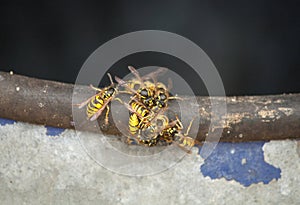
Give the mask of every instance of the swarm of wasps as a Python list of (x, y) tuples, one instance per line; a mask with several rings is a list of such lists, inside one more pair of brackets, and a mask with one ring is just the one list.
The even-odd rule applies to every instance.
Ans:
[[(180, 98), (176, 96), (171, 96), (170, 91), (173, 83), (169, 80), (168, 86), (162, 83), (157, 81), (157, 76), (167, 70), (166, 68), (160, 68), (157, 70), (142, 77), (134, 67), (130, 66), (128, 68), (134, 77), (126, 81), (116, 76), (115, 77), (117, 84), (114, 83), (110, 74), (108, 74), (111, 84), (108, 86), (101, 89), (90, 85), (91, 89), (95, 90), (97, 93), (77, 106), (80, 108), (86, 107), (86, 111), (87, 119), (93, 121), (97, 119), (103, 112), (106, 108), (105, 120), (105, 124), (108, 124), (108, 120), (110, 109), (110, 102), (116, 100), (123, 104), (129, 111), (128, 130), (128, 136), (126, 136), (126, 141), (129, 145), (134, 143), (150, 147), (158, 145), (169, 145), (174, 143), (187, 152), (190, 153), (188, 149), (194, 146), (196, 142), (194, 139), (188, 136), (193, 120), (190, 123), (185, 133), (183, 133), (183, 127), (182, 123), (177, 116), (171, 120), (165, 114), (165, 112), (168, 108), (168, 100), (180, 100)], [(129, 102), (124, 102), (116, 96), (121, 93), (125, 93), (131, 95)]]

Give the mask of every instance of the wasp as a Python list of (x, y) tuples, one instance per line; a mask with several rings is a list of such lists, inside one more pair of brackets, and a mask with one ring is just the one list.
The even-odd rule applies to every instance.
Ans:
[[(162, 67), (158, 69), (158, 70), (148, 74), (148, 75), (141, 77), (140, 76), (138, 72), (134, 67), (130, 66), (129, 65), (129, 70), (133, 73), (137, 80), (132, 82), (136, 82), (133, 84), (140, 84), (140, 86), (139, 90), (137, 90), (138, 95), (137, 95), (144, 104), (150, 109), (154, 109), (158, 110), (162, 108), (167, 107), (167, 101), (175, 99), (180, 99), (176, 96), (171, 96), (169, 91), (171, 90), (172, 86), (172, 82), (169, 78), (168, 85), (168, 86), (162, 83), (157, 81), (157, 75), (167, 71), (167, 69)], [(153, 82), (147, 81), (143, 82), (143, 79), (152, 79)]]
[(183, 131), (183, 126), (180, 120), (176, 116), (176, 120), (173, 121), (167, 124), (164, 129), (160, 132), (158, 138), (159, 138), (159, 142), (164, 145), (169, 145), (173, 143), (177, 144), (179, 147), (188, 153), (190, 153), (190, 151), (185, 148), (190, 148), (194, 146), (196, 144), (201, 144), (201, 143), (194, 139), (188, 136), (189, 133), (193, 123), (194, 119), (192, 120), (191, 121), (185, 133), (181, 132)]
[(144, 104), (138, 101), (131, 101), (130, 104), (125, 104), (128, 109), (130, 113), (129, 120), (129, 130), (131, 137), (128, 137), (127, 143), (128, 141), (129, 145), (132, 141), (132, 140), (139, 144), (147, 146), (153, 146), (157, 144), (158, 140), (158, 135), (156, 131), (160, 129), (159, 124), (162, 125), (166, 124), (166, 120), (167, 120), (166, 116), (165, 116), (160, 113), (164, 111), (160, 111), (159, 113), (152, 112), (154, 111), (148, 109)]
[[(130, 66), (128, 68), (135, 77), (132, 79), (126, 82), (115, 76), (116, 81), (127, 89), (129, 93), (133, 95), (130, 99), (142, 102), (148, 109), (152, 109), (156, 112), (163, 108), (167, 107), (168, 100), (179, 99), (177, 96), (170, 96), (169, 90), (171, 89), (172, 85), (172, 81), (169, 79), (168, 87), (161, 82), (157, 82), (156, 78), (158, 74), (165, 72), (167, 69), (162, 67), (157, 70), (142, 77), (139, 74), (137, 70), (134, 67)], [(149, 81), (151, 78), (153, 82)]]
[[(155, 98), (156, 89), (157, 87), (155, 81), (156, 83), (156, 76), (161, 73), (166, 72), (166, 68), (161, 68), (142, 77), (140, 76), (138, 72), (134, 67), (130, 66), (128, 66), (128, 68), (135, 77), (127, 82), (127, 84), (126, 88), (131, 92), (134, 94), (132, 98), (137, 100), (143, 103), (148, 109), (152, 109), (156, 105)], [(153, 82), (149, 81), (149, 79), (153, 79)]]
[[(165, 71), (165, 68), (161, 68), (154, 72), (142, 77), (139, 74), (136, 69), (129, 65), (128, 69), (132, 72), (135, 77), (128, 81), (124, 81), (116, 76), (115, 78), (118, 83), (126, 88), (129, 94), (133, 94), (128, 104), (125, 104), (128, 109), (130, 114), (128, 123), (130, 135), (135, 136), (137, 143), (142, 144), (148, 146), (155, 146), (156, 142), (157, 135), (151, 133), (154, 129), (152, 128), (154, 119), (161, 118), (161, 115), (158, 115), (158, 112), (154, 112), (153, 108), (156, 106), (155, 98), (156, 84), (147, 80), (147, 79), (152, 78), (160, 73)], [(149, 134), (144, 134), (147, 132)]]
[[(131, 80), (125, 81), (115, 76), (116, 81), (121, 85), (127, 89), (128, 93), (132, 95), (131, 99), (128, 104), (125, 104), (128, 109), (130, 114), (128, 123), (130, 135), (133, 136), (133, 140), (139, 144), (147, 146), (153, 146), (157, 144), (163, 135), (165, 138), (167, 134), (173, 134), (170, 129), (164, 129), (169, 123), (168, 118), (162, 113), (167, 109), (168, 105), (168, 100), (173, 99), (178, 99), (177, 96), (170, 96), (169, 90), (170, 90), (172, 86), (172, 82), (169, 80), (168, 86), (160, 82), (157, 82), (156, 76), (166, 71), (166, 68), (160, 68), (157, 70), (142, 77), (139, 74), (137, 70), (134, 67), (130, 66), (128, 68), (134, 76)], [(131, 142), (132, 137), (130, 137), (127, 139)], [(162, 130), (162, 133), (160, 135), (158, 130)], [(180, 128), (177, 124), (176, 129)], [(157, 126), (161, 123), (161, 127)], [(150, 78), (152, 82), (149, 80)]]
[(96, 91), (96, 94), (91, 97), (85, 101), (79, 104), (77, 104), (79, 109), (84, 108), (82, 107), (86, 106), (86, 111), (87, 119), (91, 121), (93, 121), (97, 119), (106, 108), (105, 121), (106, 126), (108, 123), (108, 118), (110, 109), (109, 107), (109, 103), (113, 100), (117, 100), (122, 103), (121, 99), (115, 97), (118, 93), (118, 85), (116, 86), (113, 81), (111, 76), (109, 73), (107, 74), (110, 80), (111, 84), (110, 86), (105, 87), (101, 89), (90, 85), (91, 88)]

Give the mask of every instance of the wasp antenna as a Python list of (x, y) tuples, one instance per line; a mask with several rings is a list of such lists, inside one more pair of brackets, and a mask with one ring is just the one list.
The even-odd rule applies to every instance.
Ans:
[(139, 74), (139, 72), (132, 66), (128, 66), (128, 68), (135, 77), (143, 84), (143, 80)]
[(114, 83), (110, 74), (111, 73), (107, 73), (108, 76), (110, 80), (112, 86), (113, 84), (114, 86)]
[(190, 122), (186, 132), (187, 133), (183, 134), (187, 136), (189, 133), (193, 123), (196, 117), (195, 115), (192, 120)]

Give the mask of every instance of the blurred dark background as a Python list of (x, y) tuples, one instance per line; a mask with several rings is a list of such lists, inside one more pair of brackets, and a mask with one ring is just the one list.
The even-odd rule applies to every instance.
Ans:
[[(110, 39), (129, 32), (148, 29), (161, 30), (177, 33), (191, 40), (197, 44), (207, 53), (214, 63), (222, 77), (227, 95), (244, 95), (300, 92), (300, 11), (300, 1), (274, 1), (270, 0), (260, 1), (136, 1), (84, 1), (80, 3), (75, 1), (39, 1), (23, 1), (19, 2), (9, 1), (1, 1), (0, 14), (0, 70), (5, 71), (12, 70), (16, 73), (46, 79), (74, 83), (79, 70), (90, 54), (101, 45)], [(157, 65), (169, 67), (182, 71), (186, 65), (178, 60), (169, 56), (155, 53), (145, 53), (131, 56), (120, 61), (117, 66), (126, 68), (127, 65), (142, 66)], [(189, 77), (194, 81), (192, 73)], [(199, 94), (203, 94), (200, 90)]]

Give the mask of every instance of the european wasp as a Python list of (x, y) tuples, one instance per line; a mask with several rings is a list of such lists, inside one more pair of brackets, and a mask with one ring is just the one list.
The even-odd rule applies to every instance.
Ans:
[[(127, 81), (122, 80), (116, 76), (115, 78), (118, 83), (124, 87), (125, 87), (128, 93), (132, 94), (132, 100), (135, 100), (143, 103), (148, 109), (152, 109), (157, 103), (155, 102), (156, 96), (156, 89), (158, 88), (156, 85), (156, 79), (157, 75), (162, 73), (166, 71), (166, 68), (161, 68), (142, 77), (140, 76), (138, 72), (134, 67), (130, 66), (128, 66), (128, 68), (134, 76), (136, 78), (133, 78)], [(164, 85), (161, 83), (159, 83), (160, 86), (159, 89)], [(153, 82), (149, 81), (149, 79), (153, 79)]]
[[(156, 71), (142, 77), (139, 75), (138, 71), (131, 66), (129, 66), (129, 70), (132, 72), (135, 77), (128, 81), (125, 81), (115, 76), (116, 81), (127, 89), (128, 93), (133, 94), (128, 104), (125, 104), (128, 109), (130, 114), (129, 119), (129, 129), (130, 135), (135, 136), (137, 142), (144, 145), (149, 146), (154, 146), (156, 143), (158, 135), (153, 132), (154, 128), (153, 127), (157, 121), (165, 121), (164, 116), (159, 113), (164, 111), (164, 106), (159, 106), (159, 110), (157, 105), (161, 105), (163, 100), (168, 100), (162, 96), (161, 90), (164, 89), (167, 91), (166, 87), (161, 83), (156, 83), (156, 76), (161, 73), (167, 70), (164, 68), (160, 68)], [(152, 78), (153, 82), (147, 80)], [(159, 99), (159, 102), (154, 101)], [(156, 94), (160, 94), (157, 97)]]
[(146, 146), (154, 146), (158, 144), (164, 145), (168, 145), (173, 143), (178, 145), (181, 148), (188, 152), (186, 148), (190, 148), (194, 146), (196, 142), (193, 138), (189, 137), (188, 134), (192, 125), (193, 119), (187, 129), (186, 133), (183, 133), (183, 125), (177, 116), (175, 121), (169, 122), (169, 120), (165, 113), (168, 108), (168, 100), (181, 99), (176, 96), (171, 96), (170, 91), (172, 83), (169, 79), (168, 86), (160, 82), (157, 82), (157, 75), (165, 71), (165, 68), (160, 68), (153, 72), (141, 77), (136, 69), (130, 66), (128, 68), (134, 76), (131, 80), (125, 81), (115, 76), (115, 78), (119, 85), (124, 87), (131, 96), (128, 104), (124, 103), (129, 111), (129, 117), (128, 126), (129, 136), (127, 136), (127, 141), (130, 145), (132, 141), (138, 144)]
[[(128, 68), (133, 74), (136, 78), (131, 81), (132, 82), (130, 88), (133, 88), (136, 84), (140, 85), (139, 89), (136, 91), (136, 95), (133, 97), (136, 98), (140, 101), (150, 109), (158, 110), (162, 108), (167, 107), (167, 102), (170, 100), (177, 99), (181, 99), (176, 96), (171, 96), (170, 94), (170, 90), (172, 87), (172, 82), (169, 78), (168, 85), (168, 86), (162, 83), (157, 81), (157, 75), (165, 72), (168, 70), (165, 68), (161, 67), (155, 71), (150, 73), (149, 74), (142, 77), (141, 78), (138, 72), (134, 67), (130, 66)], [(153, 82), (149, 81), (150, 78)], [(148, 80), (146, 81), (143, 80)]]
[(201, 143), (194, 139), (188, 136), (189, 133), (193, 123), (194, 119), (190, 121), (190, 123), (185, 133), (183, 133), (183, 126), (180, 120), (176, 116), (176, 120), (173, 121), (167, 124), (165, 124), (164, 128), (159, 132), (158, 139), (159, 143), (163, 145), (169, 145), (173, 143), (177, 145), (182, 149), (188, 153), (190, 153), (190, 151), (186, 148), (190, 148), (192, 147), (196, 144), (201, 144)]
[(82, 107), (86, 106), (86, 111), (87, 119), (91, 121), (93, 121), (97, 119), (101, 114), (106, 107), (105, 122), (106, 126), (108, 123), (108, 118), (110, 109), (109, 104), (112, 100), (117, 100), (122, 103), (122, 102), (119, 98), (115, 98), (118, 93), (118, 85), (116, 86), (113, 81), (111, 76), (109, 73), (107, 74), (110, 80), (111, 84), (110, 86), (105, 87), (101, 89), (93, 86), (91, 84), (90, 86), (92, 89), (97, 91), (96, 94), (91, 97), (85, 101), (77, 105), (79, 109), (84, 108)]

